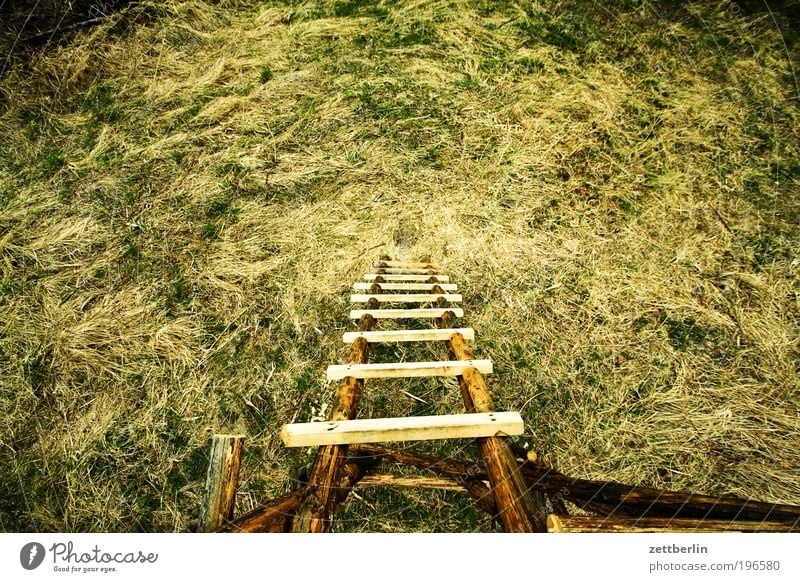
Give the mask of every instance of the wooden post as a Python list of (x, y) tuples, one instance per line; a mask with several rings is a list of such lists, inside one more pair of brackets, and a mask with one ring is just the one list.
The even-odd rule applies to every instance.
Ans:
[(235, 498), (238, 482), (243, 445), (245, 436), (241, 435), (224, 435), (213, 435), (211, 443), (210, 456), (199, 526), (200, 531), (208, 532), (218, 529), (233, 518)]
[[(488, 473), (500, 519), (506, 532), (546, 532), (546, 510), (541, 494), (534, 495), (526, 484), (519, 469), (516, 459), (505, 438), (496, 437), (476, 439)], [(493, 412), (493, 406), (491, 394), (480, 372), (468, 367), (458, 379), (463, 401), (467, 412)], [(458, 360), (474, 360), (472, 352), (461, 334), (454, 334), (448, 341), (451, 358)], [(454, 316), (448, 312), (440, 320), (440, 328), (454, 327)], [(434, 292), (440, 292), (434, 286)]]
[[(341, 496), (339, 484), (348, 449), (348, 445), (326, 445), (319, 448), (309, 477), (308, 486), (293, 520), (291, 532), (329, 532), (331, 516)], [(364, 385), (364, 380), (346, 376), (340, 385), (330, 420), (334, 421), (354, 419), (357, 415), (359, 401)], [(360, 336), (353, 342), (348, 363), (353, 364), (367, 363), (370, 343)], [(369, 331), (375, 326), (375, 319), (370, 315), (363, 315), (359, 323), (358, 331)], [(368, 305), (368, 309), (378, 309), (378, 303), (373, 298)], [(382, 292), (377, 281), (371, 292), (378, 293)]]

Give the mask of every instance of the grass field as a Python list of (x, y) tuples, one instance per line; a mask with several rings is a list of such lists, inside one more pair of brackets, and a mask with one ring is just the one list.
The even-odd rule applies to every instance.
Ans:
[[(325, 367), (345, 358), (349, 287), (380, 253), (406, 259), (428, 257), (445, 265), (465, 298), (465, 325), (476, 328), (476, 356), (494, 360), (493, 388), (498, 409), (519, 410), (526, 422), (525, 443), (569, 475), (798, 504), (800, 496), (800, 38), (781, 13), (753, 12), (731, 2), (529, 2), (464, 0), (405, 1), (205, 2), (135, 3), (101, 23), (12, 65), (0, 82), (0, 527), (4, 531), (185, 531), (197, 521), (211, 432), (247, 433), (238, 512), (285, 492), (314, 451), (284, 448), (277, 435), (283, 423), (325, 418), (335, 387), (325, 384)], [(492, 531), (497, 528), (458, 493), (362, 490), (340, 509), (339, 531)], [(454, 380), (368, 383), (361, 416), (450, 413), (463, 410)], [(446, 357), (443, 347), (376, 347), (371, 361)], [(416, 449), (476, 458), (472, 444), (433, 442)]]

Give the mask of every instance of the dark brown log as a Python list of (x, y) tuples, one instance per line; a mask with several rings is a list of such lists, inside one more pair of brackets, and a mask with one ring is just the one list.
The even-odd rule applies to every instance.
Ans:
[(212, 436), (209, 461), (204, 492), (204, 496), (199, 523), (199, 530), (205, 532), (214, 531), (225, 523), (233, 518), (236, 491), (238, 483), (242, 452), (245, 435), (235, 435), (219, 434)]
[(597, 511), (598, 506), (603, 513), (621, 516), (641, 517), (691, 518), (716, 520), (767, 521), (779, 522), (796, 528), (800, 523), (800, 506), (762, 502), (733, 497), (715, 497), (625, 485), (620, 483), (579, 479), (566, 476), (552, 469), (543, 469), (524, 462), (521, 469), (526, 481), (530, 485), (558, 495), (584, 509)]
[(393, 487), (411, 489), (421, 488), (422, 489), (433, 489), (465, 492), (464, 488), (452, 479), (445, 477), (438, 477), (414, 475), (397, 475), (389, 473), (382, 473), (378, 474), (372, 474), (364, 476), (358, 483), (358, 487)]
[[(303, 499), (307, 494), (308, 484), (260, 506), (224, 525), (215, 531), (221, 532), (242, 533), (250, 532), (277, 533), (290, 531), (293, 519), (297, 512)], [(341, 503), (352, 489), (359, 481), (376, 463), (376, 459), (361, 457), (354, 457), (342, 467), (342, 478), (338, 486), (333, 488), (331, 492), (336, 497), (336, 503)]]
[[(348, 451), (347, 445), (326, 445), (319, 448), (308, 480), (309, 486), (306, 490), (292, 524), (292, 532), (320, 532), (329, 531), (331, 524), (331, 517), (340, 498), (341, 491), (339, 487), (342, 470)], [(356, 418), (360, 397), (365, 383), (362, 379), (347, 377), (340, 384), (333, 410), (329, 420), (350, 420)], [(369, 344), (366, 339), (359, 337), (353, 342), (348, 360), (349, 364), (359, 364), (368, 362)], [(375, 319), (367, 313), (359, 321), (359, 331), (369, 331), (375, 326)], [(379, 307), (377, 300), (371, 299), (367, 305), (367, 309), (375, 309)]]
[[(638, 517), (691, 518), (717, 520), (767, 521), (778, 522), (796, 529), (800, 526), (800, 506), (768, 503), (732, 497), (714, 497), (631, 486), (613, 482), (587, 480), (568, 477), (554, 469), (537, 466), (526, 460), (519, 466), (528, 488), (540, 490), (553, 497), (573, 503), (579, 507), (603, 515)], [(439, 459), (406, 451), (400, 451), (374, 444), (362, 444), (351, 448), (359, 454), (376, 456), (383, 459), (427, 469), (460, 482), (467, 480), (480, 482), (488, 477), (483, 465), (451, 459)]]
[(463, 487), (471, 496), (481, 509), (496, 516), (497, 510), (491, 490), (483, 481), (488, 478), (485, 470), (481, 465), (473, 464), (447, 459), (443, 460), (430, 456), (392, 449), (381, 445), (371, 444), (360, 444), (351, 446), (351, 453), (374, 457), (379, 460), (408, 464), (433, 471), (454, 481)]
[[(476, 439), (488, 473), (499, 516), (507, 532), (546, 532), (546, 508), (540, 495), (533, 495), (525, 483), (515, 458), (505, 438), (497, 437)], [(473, 368), (467, 368), (458, 379), (463, 401), (467, 412), (493, 412), (493, 406), (491, 394), (481, 374)], [(474, 360), (472, 352), (461, 334), (454, 334), (448, 342), (451, 358), (458, 360)], [(451, 312), (446, 312), (440, 321), (440, 328), (450, 328), (454, 326), (455, 318)]]
[(618, 533), (634, 532), (639, 533), (655, 532), (659, 533), (678, 532), (684, 533), (691, 532), (789, 532), (797, 530), (784, 523), (765, 521), (735, 521), (692, 519), (611, 517), (561, 517), (554, 515), (549, 515), (547, 522), (549, 532), (570, 533), (586, 532), (593, 533), (599, 532)]
[(299, 505), (306, 487), (302, 487), (273, 500), (250, 511), (240, 516), (215, 531), (222, 533), (278, 533), (287, 531)]

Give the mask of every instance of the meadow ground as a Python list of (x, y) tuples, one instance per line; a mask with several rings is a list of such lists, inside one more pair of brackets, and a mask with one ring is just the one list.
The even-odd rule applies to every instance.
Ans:
[[(380, 253), (399, 258), (427, 257), (445, 264), (465, 299), (465, 324), (477, 329), (476, 355), (494, 360), (493, 388), (498, 409), (519, 410), (526, 422), (525, 443), (570, 475), (800, 504), (800, 164), (799, 37), (779, 13), (751, 12), (734, 2), (498, 2), (482, 1), (206, 2), (135, 3), (96, 26), (24, 59), (11, 59), (0, 92), (0, 530), (185, 531), (197, 521), (210, 433), (241, 432), (248, 434), (237, 510), (242, 511), (284, 492), (314, 451), (284, 448), (277, 435), (283, 423), (325, 418), (334, 390), (324, 379), (325, 367), (345, 357), (349, 287)], [(458, 493), (362, 490), (341, 508), (340, 531), (493, 531), (495, 526)], [(462, 410), (454, 381), (368, 383), (361, 416), (449, 413)], [(376, 348), (371, 361), (447, 356), (431, 346)], [(419, 444), (421, 451), (476, 456), (470, 443)]]

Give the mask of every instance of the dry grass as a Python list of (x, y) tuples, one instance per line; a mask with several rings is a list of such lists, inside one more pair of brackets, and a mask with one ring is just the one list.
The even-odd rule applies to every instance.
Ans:
[[(4, 530), (105, 531), (185, 531), (196, 521), (211, 432), (247, 432), (240, 510), (283, 492), (311, 451), (283, 449), (277, 435), (282, 423), (323, 417), (333, 395), (323, 370), (346, 354), (339, 335), (347, 328), (347, 288), (381, 252), (401, 258), (428, 256), (446, 265), (465, 296), (466, 324), (477, 329), (477, 354), (494, 359), (497, 407), (522, 411), (532, 445), (570, 475), (800, 504), (800, 293), (797, 37), (779, 34), (772, 19), (744, 14), (728, 3), (695, 4), (672, 16), (658, 4), (573, 2), (570, 6), (461, 1), (208, 3), (193, 1), (136, 6), (34, 61), (33, 73), (19, 65), (0, 81), (0, 379), (0, 527)], [(460, 495), (363, 490), (342, 508), (341, 530), (489, 531), (494, 528)], [(370, 384), (363, 415), (441, 413), (461, 410), (452, 382)], [(376, 349), (374, 361), (444, 355), (407, 346)], [(421, 449), (475, 455), (470, 445), (432, 443)], [(401, 388), (422, 397), (429, 405), (398, 395)]]

